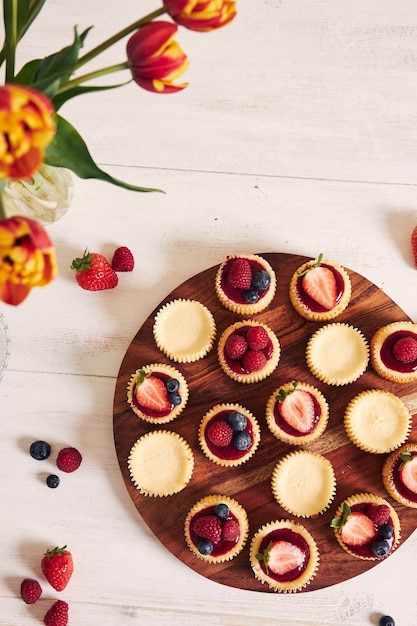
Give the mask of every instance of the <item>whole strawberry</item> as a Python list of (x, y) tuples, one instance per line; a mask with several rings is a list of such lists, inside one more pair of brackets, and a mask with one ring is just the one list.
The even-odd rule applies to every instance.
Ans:
[(417, 227), (416, 225), (411, 235), (411, 242), (414, 259), (415, 266), (417, 267)]
[(134, 258), (132, 253), (129, 248), (125, 246), (121, 246), (115, 250), (112, 260), (111, 265), (114, 271), (119, 272), (131, 272), (134, 268)]
[(71, 577), (74, 570), (73, 561), (71, 553), (67, 550), (67, 546), (63, 546), (62, 548), (55, 547), (54, 549), (47, 550), (41, 562), (41, 569), (46, 578), (53, 588), (58, 591), (62, 591), (67, 585)]
[(67, 447), (60, 450), (58, 454), (56, 462), (59, 469), (67, 473), (70, 473), (76, 470), (80, 466), (82, 459), (82, 455), (76, 448), (72, 447)]
[(78, 283), (84, 290), (94, 291), (111, 289), (117, 286), (118, 282), (118, 276), (103, 255), (96, 253), (90, 253), (86, 250), (82, 258), (76, 258), (72, 261), (71, 268), (76, 271), (75, 276)]
[(68, 622), (68, 613), (69, 607), (67, 602), (61, 600), (57, 600), (52, 606), (45, 615), (44, 620), (44, 624), (47, 626), (67, 626)]
[(20, 590), (22, 598), (26, 604), (34, 604), (41, 597), (42, 593), (42, 589), (40, 583), (34, 579), (27, 578), (22, 581)]

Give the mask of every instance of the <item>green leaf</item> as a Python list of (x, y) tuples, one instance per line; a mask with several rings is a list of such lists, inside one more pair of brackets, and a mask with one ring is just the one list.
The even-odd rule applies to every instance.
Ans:
[[(4, 0), (3, 5), (4, 26), (5, 34), (4, 44), (0, 54), (0, 66), (8, 53), (12, 53), (9, 46), (16, 47), (20, 40), (27, 31), (43, 7), (46, 0)], [(16, 21), (13, 13), (16, 9)]]
[(78, 132), (67, 120), (56, 114), (55, 119), (57, 129), (55, 137), (52, 143), (47, 147), (45, 158), (45, 162), (52, 166), (68, 168), (81, 178), (86, 179), (92, 178), (101, 180), (129, 190), (144, 192), (163, 192), (159, 189), (149, 188), (135, 186), (124, 182), (111, 176), (99, 168), (92, 158), (86, 144)]
[(51, 97), (53, 103), (56, 111), (60, 109), (65, 102), (74, 97), (85, 94), (91, 92), (97, 92), (117, 88), (123, 86), (131, 80), (118, 84), (113, 85), (99, 86), (75, 86), (66, 90), (60, 92), (52, 96)]

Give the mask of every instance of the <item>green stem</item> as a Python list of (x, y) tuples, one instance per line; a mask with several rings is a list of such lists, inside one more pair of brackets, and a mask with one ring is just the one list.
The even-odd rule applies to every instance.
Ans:
[(8, 8), (10, 11), (10, 20), (7, 25), (6, 34), (6, 44), (5, 48), (6, 58), (6, 63), (5, 82), (12, 82), (15, 71), (15, 55), (17, 43), (17, 10), (18, 12), (17, 0), (13, 0), (8, 4)]
[(86, 54), (79, 58), (76, 68), (77, 69), (101, 53), (109, 47), (140, 27), (152, 21), (165, 13), (165, 8), (161, 7), (135, 22), (126, 27), (96, 47)]
[(62, 83), (59, 88), (57, 92), (58, 94), (63, 92), (87, 81), (118, 71), (129, 69), (130, 65), (126, 60), (125, 62), (106, 67), (99, 70), (93, 71), (68, 81)]

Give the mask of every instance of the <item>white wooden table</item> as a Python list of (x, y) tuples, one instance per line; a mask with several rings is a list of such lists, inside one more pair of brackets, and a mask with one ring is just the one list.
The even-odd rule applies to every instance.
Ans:
[[(408, 238), (417, 221), (417, 4), (412, 0), (350, 0), (240, 0), (238, 18), (224, 30), (203, 34), (182, 30), (177, 37), (190, 59), (187, 90), (167, 97), (146, 93), (133, 84), (105, 94), (85, 96), (66, 105), (62, 112), (82, 133), (98, 163), (114, 175), (137, 184), (163, 188), (167, 194), (136, 194), (95, 181), (76, 180), (76, 196), (68, 214), (48, 230), (57, 248), (60, 275), (49, 288), (34, 290), (26, 302), (15, 308), (0, 303), (11, 337), (11, 359), (0, 387), (2, 432), (0, 625), (20, 626), (39, 623), (54, 597), (66, 599), (70, 606), (70, 624), (86, 626), (173, 625), (189, 626), (310, 625), (376, 625), (381, 615), (392, 614), (398, 626), (415, 626), (417, 610), (414, 575), (417, 534), (413, 534), (388, 560), (357, 578), (324, 590), (287, 596), (236, 590), (211, 582), (186, 567), (160, 544), (138, 514), (125, 489), (114, 450), (112, 416), (114, 389), (120, 363), (137, 330), (159, 302), (178, 284), (234, 252), (276, 251), (315, 256), (320, 252), (372, 280), (417, 322), (417, 275)], [(93, 24), (86, 50), (158, 5), (151, 0), (142, 1), (50, 0), (19, 51), (19, 63), (48, 54), (71, 41), (74, 24), (81, 30)], [(137, 262), (133, 273), (122, 275), (116, 290), (92, 294), (78, 288), (69, 263), (86, 248), (110, 256), (118, 245), (130, 246)], [(67, 543), (73, 553), (76, 571), (66, 590), (59, 594), (44, 584), (44, 599), (30, 608), (19, 597), (20, 580), (29, 575), (41, 579), (40, 558), (46, 548)], [(63, 478), (57, 490), (47, 489), (44, 475), (54, 470), (55, 453), (65, 445), (77, 446), (84, 456), (80, 470)], [(47, 439), (54, 449), (50, 460), (42, 464), (29, 457), (28, 446), (36, 439)], [(117, 45), (100, 64), (109, 64), (124, 60), (124, 45)]]

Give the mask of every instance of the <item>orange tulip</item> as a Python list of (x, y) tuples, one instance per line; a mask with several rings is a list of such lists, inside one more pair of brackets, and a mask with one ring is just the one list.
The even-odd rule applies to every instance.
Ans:
[(219, 28), (226, 25), (233, 20), (236, 15), (236, 2), (229, 0), (163, 0), (163, 4), (166, 11), (175, 22), (189, 29), (197, 31), (208, 31)]
[(0, 222), (0, 300), (12, 305), (18, 305), (27, 297), (32, 287), (46, 285), (54, 279), (58, 271), (54, 248), (49, 237), (43, 228), (32, 219), (16, 216)]
[(187, 57), (178, 44), (173, 38), (177, 31), (178, 27), (170, 22), (156, 21), (147, 24), (135, 32), (130, 38), (127, 44), (127, 54), (134, 81), (143, 88), (150, 91), (161, 93), (171, 93), (181, 90), (186, 87), (188, 83), (178, 84), (173, 83), (186, 70), (189, 64)]
[(0, 179), (19, 179), (30, 178), (40, 166), (44, 158), (44, 150), (52, 140), (55, 134), (55, 125), (53, 119), (54, 110), (51, 101), (43, 94), (30, 88), (19, 85), (8, 83), (0, 88)]

